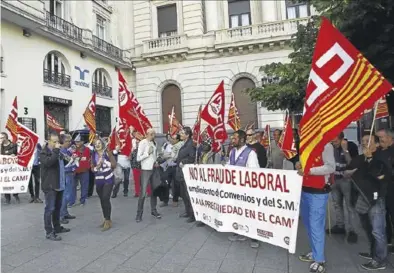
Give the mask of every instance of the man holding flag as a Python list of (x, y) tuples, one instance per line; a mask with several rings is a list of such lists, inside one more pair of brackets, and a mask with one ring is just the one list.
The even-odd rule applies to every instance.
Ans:
[(301, 215), (308, 234), (309, 242), (312, 252), (299, 257), (301, 261), (311, 262), (310, 271), (320, 273), (325, 271), (325, 255), (324, 257), (326, 206), (330, 187), (329, 183), (330, 174), (334, 173), (335, 167), (334, 149), (330, 142), (366, 109), (371, 108), (376, 101), (393, 88), (384, 78), (359, 52), (326, 18), (322, 18), (322, 22), (315, 47), (309, 81), (306, 92), (304, 112), (300, 125), (300, 162), (296, 166), (300, 175), (304, 176), (301, 198)]

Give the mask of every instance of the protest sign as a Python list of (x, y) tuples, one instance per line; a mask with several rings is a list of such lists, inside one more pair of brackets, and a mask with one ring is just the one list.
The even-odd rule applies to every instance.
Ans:
[(255, 169), (233, 166), (211, 165), (187, 165), (182, 168), (195, 215), (196, 220), (203, 222), (220, 232), (232, 232), (288, 249), (291, 254), (295, 252), (297, 234), (300, 198), (302, 183), (302, 178), (293, 170)]
[(27, 192), (29, 180), (30, 180), (31, 173), (33, 162), (33, 156), (31, 159), (27, 167), (24, 167), (18, 164), (18, 156), (10, 156), (0, 155), (0, 186), (1, 184), (0, 193), (12, 194), (15, 193), (22, 193)]

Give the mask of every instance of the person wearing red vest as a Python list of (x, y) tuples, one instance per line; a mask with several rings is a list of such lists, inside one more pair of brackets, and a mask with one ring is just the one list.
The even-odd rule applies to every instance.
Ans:
[(301, 196), (300, 209), (301, 216), (307, 232), (310, 246), (312, 251), (304, 255), (299, 256), (300, 261), (310, 262), (310, 272), (319, 273), (325, 272), (325, 258), (324, 254), (325, 244), (325, 232), (326, 210), (327, 203), (330, 190), (330, 175), (334, 173), (336, 165), (335, 161), (333, 144), (329, 143), (325, 145), (325, 146), (321, 157), (318, 157), (314, 165), (305, 175), (299, 162), (296, 165), (299, 175), (303, 176), (303, 183)]
[(90, 149), (84, 145), (84, 143), (79, 134), (75, 139), (76, 149), (73, 155), (79, 158), (79, 166), (75, 172), (75, 185), (72, 196), (70, 200), (70, 206), (75, 205), (76, 195), (76, 189), (77, 183), (79, 180), (81, 187), (81, 193), (80, 202), (81, 206), (84, 206), (88, 195), (89, 181), (89, 172), (91, 164), (90, 163), (91, 156)]

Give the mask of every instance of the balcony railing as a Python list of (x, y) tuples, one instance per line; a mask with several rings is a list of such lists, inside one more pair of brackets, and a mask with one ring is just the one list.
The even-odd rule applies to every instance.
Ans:
[(46, 14), (46, 21), (47, 27), (51, 29), (60, 33), (69, 39), (79, 42), (83, 43), (82, 36), (83, 30), (75, 25), (57, 16), (52, 14), (48, 11)]
[(184, 35), (180, 35), (182, 36), (172, 36), (160, 38), (149, 40), (144, 42), (144, 53), (146, 54), (159, 52), (171, 50), (176, 50), (182, 48), (186, 46), (186, 41), (187, 37)]
[(296, 33), (298, 24), (304, 24), (308, 22), (308, 18), (303, 18), (299, 19), (294, 19), (290, 20), (273, 22), (269, 22), (257, 25), (244, 26), (236, 28), (220, 30), (215, 32), (216, 38), (215, 44), (222, 44), (238, 42), (247, 42), (252, 39), (269, 38), (284, 35), (291, 35)]
[(65, 74), (59, 73), (54, 72), (46, 69), (44, 69), (44, 74), (43, 72), (44, 78), (44, 82), (50, 84), (52, 84), (58, 86), (69, 88), (71, 88), (71, 80), (70, 76)]
[(92, 93), (95, 93), (97, 95), (108, 98), (112, 98), (112, 88), (108, 86), (104, 86), (99, 84), (100, 83), (94, 83), (93, 81), (92, 86)]
[(98, 37), (93, 35), (93, 48), (105, 54), (110, 57), (120, 60), (122, 60), (123, 51), (119, 48), (103, 40)]

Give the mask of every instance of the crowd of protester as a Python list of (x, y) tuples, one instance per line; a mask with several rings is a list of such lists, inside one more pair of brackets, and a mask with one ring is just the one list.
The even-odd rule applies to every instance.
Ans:
[[(159, 219), (163, 218), (158, 211), (158, 198), (161, 202), (159, 207), (173, 206), (178, 207), (181, 198), (185, 209), (181, 216), (191, 223), (196, 221), (181, 167), (187, 164), (215, 164), (232, 165), (249, 168), (268, 168), (298, 170), (299, 175), (304, 176), (300, 210), (303, 223), (307, 231), (311, 251), (299, 257), (301, 261), (310, 262), (310, 271), (319, 273), (326, 271), (326, 262), (324, 254), (325, 234), (329, 233), (343, 237), (350, 245), (358, 242), (357, 225), (357, 217), (360, 222), (369, 242), (370, 249), (366, 252), (362, 252), (358, 255), (369, 260), (361, 266), (368, 270), (380, 270), (386, 268), (388, 254), (394, 252), (392, 244), (394, 217), (394, 134), (391, 130), (380, 130), (375, 134), (363, 136), (360, 150), (356, 144), (346, 139), (342, 132), (332, 142), (326, 145), (321, 158), (322, 165), (313, 168), (305, 175), (297, 157), (288, 160), (279, 146), (281, 131), (275, 130), (269, 146), (265, 148), (260, 142), (260, 134), (253, 129), (239, 130), (234, 133), (227, 148), (223, 145), (220, 152), (214, 153), (212, 149), (212, 140), (204, 140), (198, 147), (193, 141), (193, 135), (191, 127), (185, 127), (177, 134), (172, 136), (167, 133), (165, 144), (159, 147), (156, 141), (156, 132), (150, 128), (141, 141), (133, 134), (132, 151), (130, 155), (121, 155), (120, 145), (113, 150), (109, 149), (108, 141), (98, 137), (89, 146), (80, 135), (72, 136), (66, 132), (50, 133), (44, 146), (37, 144), (29, 187), (32, 203), (42, 203), (40, 196), (40, 187), (44, 194), (45, 201), (44, 224), (47, 240), (61, 241), (59, 234), (71, 231), (63, 226), (76, 217), (69, 213), (69, 209), (77, 205), (84, 206), (93, 194), (94, 184), (102, 206), (103, 220), (100, 226), (103, 232), (112, 228), (111, 211), (111, 198), (116, 199), (122, 185), (124, 197), (129, 195), (130, 183), (134, 181), (134, 197), (138, 197), (136, 222), (142, 222), (145, 198), (150, 197), (150, 208), (152, 217)], [(17, 145), (11, 142), (6, 133), (0, 133), (1, 155), (17, 155)], [(329, 193), (333, 200), (335, 212), (334, 226), (326, 228), (325, 223)], [(244, 236), (234, 234), (228, 237), (230, 241), (244, 241), (248, 239)], [(255, 249), (260, 245), (259, 241), (251, 239), (250, 246)], [(5, 204), (11, 204), (11, 195), (5, 193)], [(299, 138), (295, 133), (296, 146), (298, 151)], [(81, 194), (77, 203), (78, 183)], [(16, 202), (20, 202), (18, 194), (14, 194)], [(203, 227), (204, 223), (198, 222), (196, 226)]]

